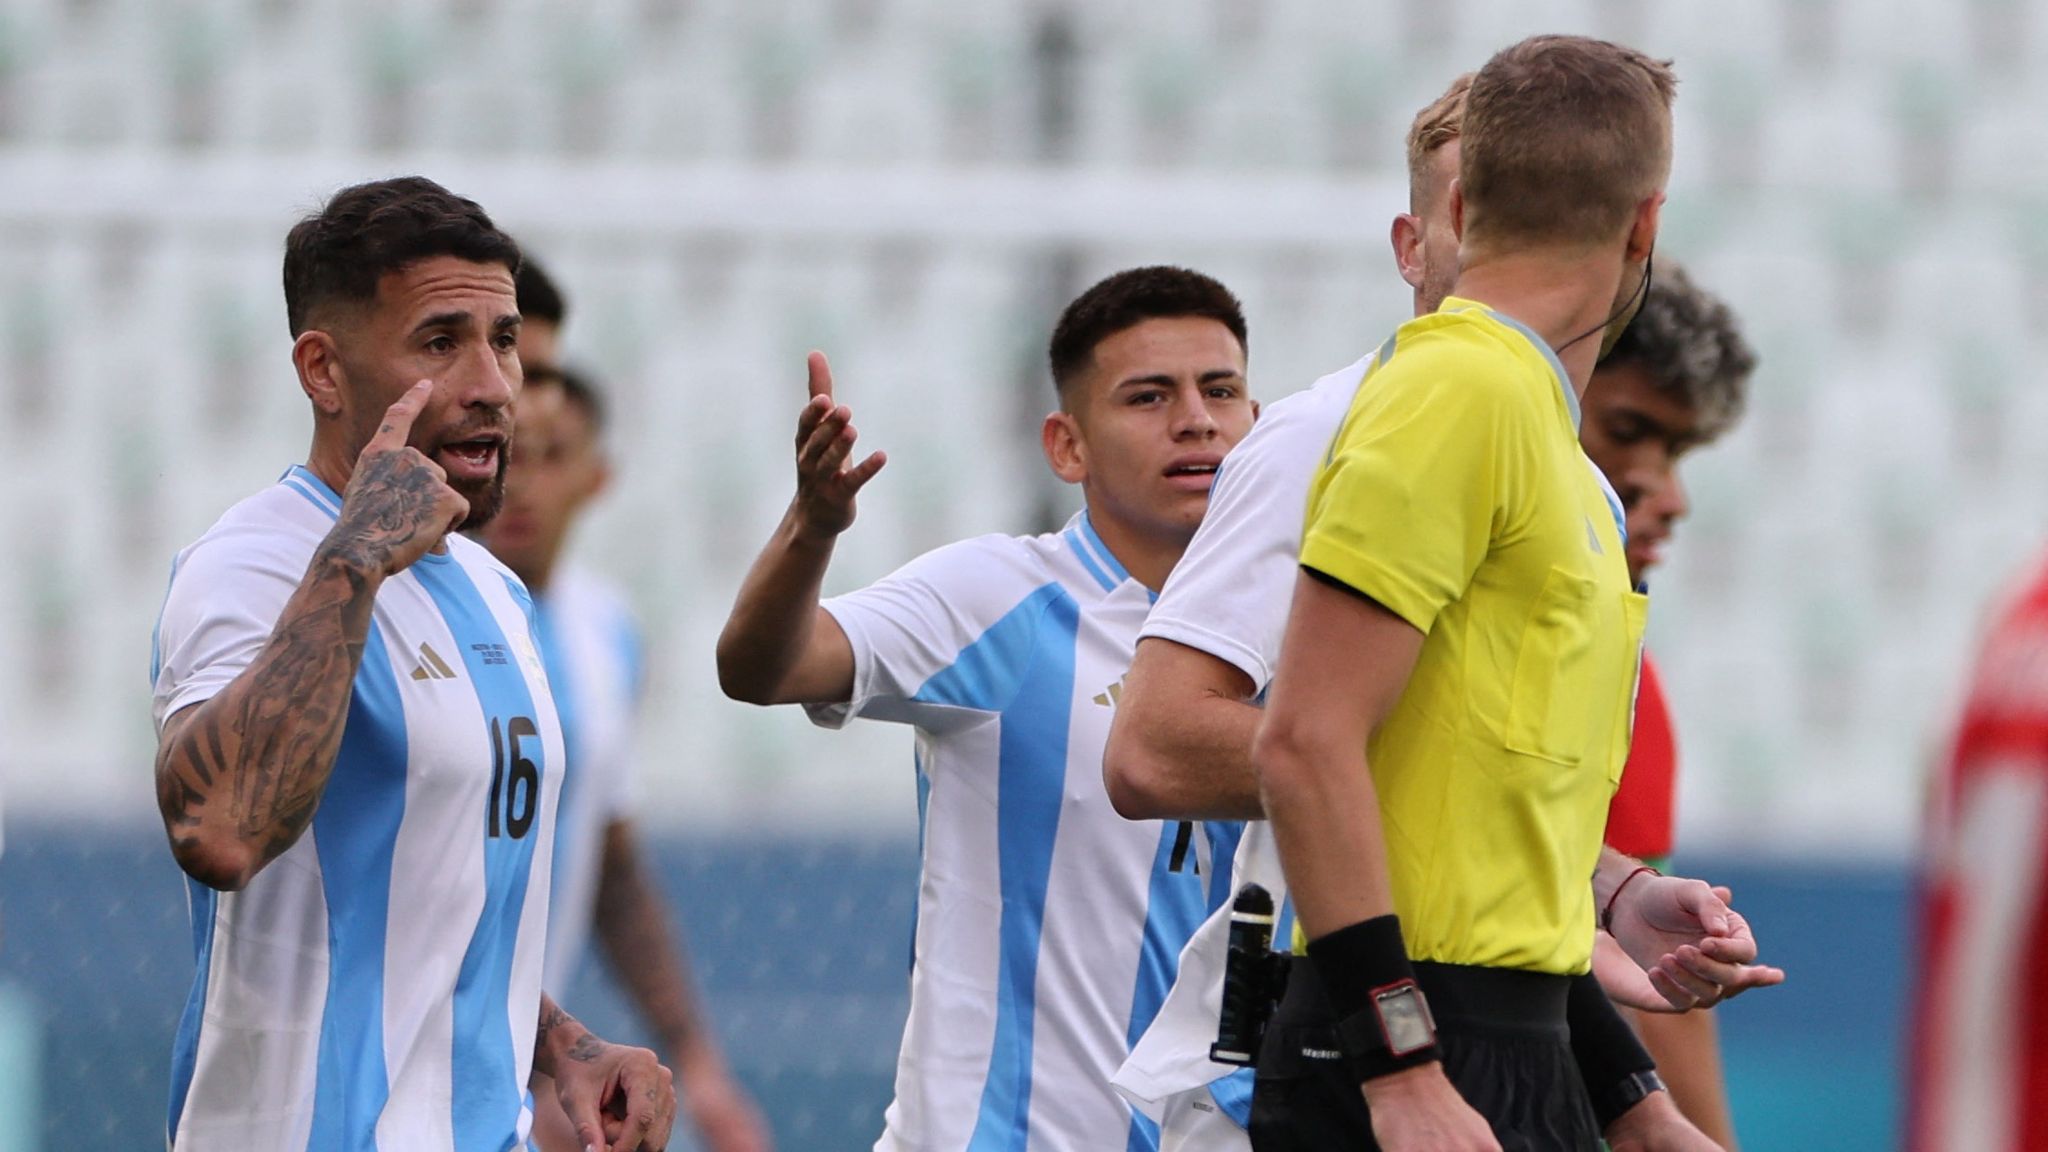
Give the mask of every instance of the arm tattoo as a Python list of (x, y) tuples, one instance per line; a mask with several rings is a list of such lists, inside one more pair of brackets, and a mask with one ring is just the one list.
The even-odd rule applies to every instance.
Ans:
[(554, 1029), (574, 1020), (550, 999), (544, 997), (536, 1037), (536, 1052), (543, 1052), (547, 1049), (549, 1038)]
[(376, 591), (389, 562), (431, 532), (437, 539), (449, 526), (435, 520), (439, 480), (422, 461), (408, 453), (375, 453), (361, 460), (336, 524), (318, 550), (265, 647), (250, 668), (166, 735), (157, 758), (158, 803), (175, 851), (204, 882), (226, 882), (230, 876), (201, 874), (207, 867), (194, 854), (211, 838), (241, 843), (251, 854), (251, 873), (290, 848), (309, 826), (333, 766), (369, 628)]

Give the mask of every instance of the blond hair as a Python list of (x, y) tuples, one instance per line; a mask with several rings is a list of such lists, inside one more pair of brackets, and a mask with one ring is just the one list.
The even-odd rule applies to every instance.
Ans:
[(1432, 179), (1431, 161), (1439, 149), (1460, 138), (1467, 96), (1475, 75), (1468, 72), (1457, 77), (1446, 90), (1416, 115), (1406, 136), (1406, 150), (1410, 189), (1410, 211), (1419, 211), (1429, 202), (1435, 191)]
[(1670, 64), (1621, 45), (1584, 37), (1547, 35), (1530, 38), (1497, 53), (1474, 78), (1466, 102), (1460, 172), (1467, 234), (1486, 242), (1508, 241), (1543, 244), (1590, 244), (1611, 241), (1621, 234), (1638, 205), (1661, 190), (1670, 168), (1671, 109), (1676, 83)]

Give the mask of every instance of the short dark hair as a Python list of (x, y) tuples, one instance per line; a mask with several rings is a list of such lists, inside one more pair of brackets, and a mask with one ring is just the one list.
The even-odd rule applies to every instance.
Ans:
[(1655, 263), (1653, 281), (1642, 306), (1602, 363), (1606, 365), (1632, 363), (1641, 366), (1653, 388), (1682, 402), (1698, 416), (1700, 433), (1707, 441), (1721, 436), (1736, 423), (1745, 408), (1747, 384), (1757, 365), (1757, 354), (1744, 337), (1734, 314), (1725, 302), (1698, 286), (1681, 267), (1661, 257)]
[(501, 263), (516, 276), (522, 261), (516, 241), (495, 226), (480, 206), (423, 177), (409, 176), (354, 185), (338, 191), (320, 211), (299, 221), (287, 236), (283, 265), (283, 283), (289, 327), (294, 338), (307, 329), (312, 312), (332, 302), (373, 302), (381, 278), (429, 257), (448, 255), (480, 263)]
[(535, 365), (524, 369), (524, 388), (545, 387), (557, 387), (561, 389), (566, 402), (583, 410), (594, 432), (602, 432), (607, 421), (608, 408), (602, 391), (590, 377), (578, 370), (552, 365)]
[(1638, 204), (1663, 189), (1671, 163), (1673, 101), (1676, 83), (1670, 64), (1617, 44), (1584, 37), (1547, 35), (1528, 38), (1495, 54), (1475, 76), (1466, 99), (1460, 168), (1468, 244), (1476, 236), (1524, 244), (1605, 244), (1624, 232)]
[(518, 307), (523, 319), (544, 321), (558, 326), (563, 324), (566, 314), (566, 302), (558, 286), (538, 262), (528, 254), (523, 260), (515, 276), (515, 289)]
[(1067, 305), (1055, 327), (1048, 348), (1050, 368), (1056, 387), (1063, 396), (1073, 379), (1090, 366), (1095, 348), (1107, 338), (1149, 319), (1192, 317), (1212, 319), (1224, 325), (1248, 352), (1247, 328), (1240, 302), (1224, 285), (1207, 275), (1181, 267), (1158, 265), (1119, 271), (1092, 286)]

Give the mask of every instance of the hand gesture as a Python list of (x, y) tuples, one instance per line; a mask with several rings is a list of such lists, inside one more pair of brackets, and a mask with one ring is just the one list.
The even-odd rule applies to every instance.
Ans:
[(677, 1106), (671, 1072), (649, 1050), (606, 1043), (586, 1033), (555, 1063), (553, 1073), (561, 1105), (576, 1133), (578, 1145), (593, 1152), (665, 1152)]
[(1487, 1121), (1463, 1099), (1445, 1075), (1441, 1063), (1428, 1063), (1366, 1081), (1363, 1087), (1376, 1141), (1383, 1152), (1501, 1152), (1501, 1146)]
[(469, 515), (468, 502), (446, 483), (446, 471), (406, 441), (433, 388), (431, 381), (421, 380), (389, 407), (382, 423), (361, 452), (342, 497), (342, 506), (327, 544), (365, 572), (387, 577), (403, 571), (438, 544)]
[(887, 459), (881, 451), (850, 467), (847, 463), (857, 437), (849, 408), (834, 405), (831, 373), (824, 354), (813, 351), (807, 359), (810, 399), (799, 418), (796, 437), (798, 482), (795, 503), (802, 525), (810, 531), (829, 538), (845, 531), (855, 519), (855, 498), (860, 489), (880, 471)]
[(1782, 984), (1786, 974), (1778, 968), (1753, 964), (1758, 948), (1745, 919), (1730, 907), (1727, 888), (1710, 888), (1704, 881), (1646, 874), (1625, 887), (1614, 905), (1611, 933), (1637, 964), (1647, 971), (1650, 982), (1669, 1003), (1681, 1010), (1710, 1006), (1749, 988)]

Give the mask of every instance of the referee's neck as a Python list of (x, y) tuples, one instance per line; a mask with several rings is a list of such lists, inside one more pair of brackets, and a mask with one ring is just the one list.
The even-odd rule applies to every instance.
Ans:
[(1615, 312), (1624, 271), (1620, 246), (1590, 252), (1558, 251), (1521, 252), (1487, 257), (1462, 270), (1451, 295), (1475, 301), (1516, 320), (1544, 340), (1554, 350), (1566, 345), (1558, 354), (1575, 392), (1582, 398), (1597, 360), (1601, 341), (1598, 334)]

